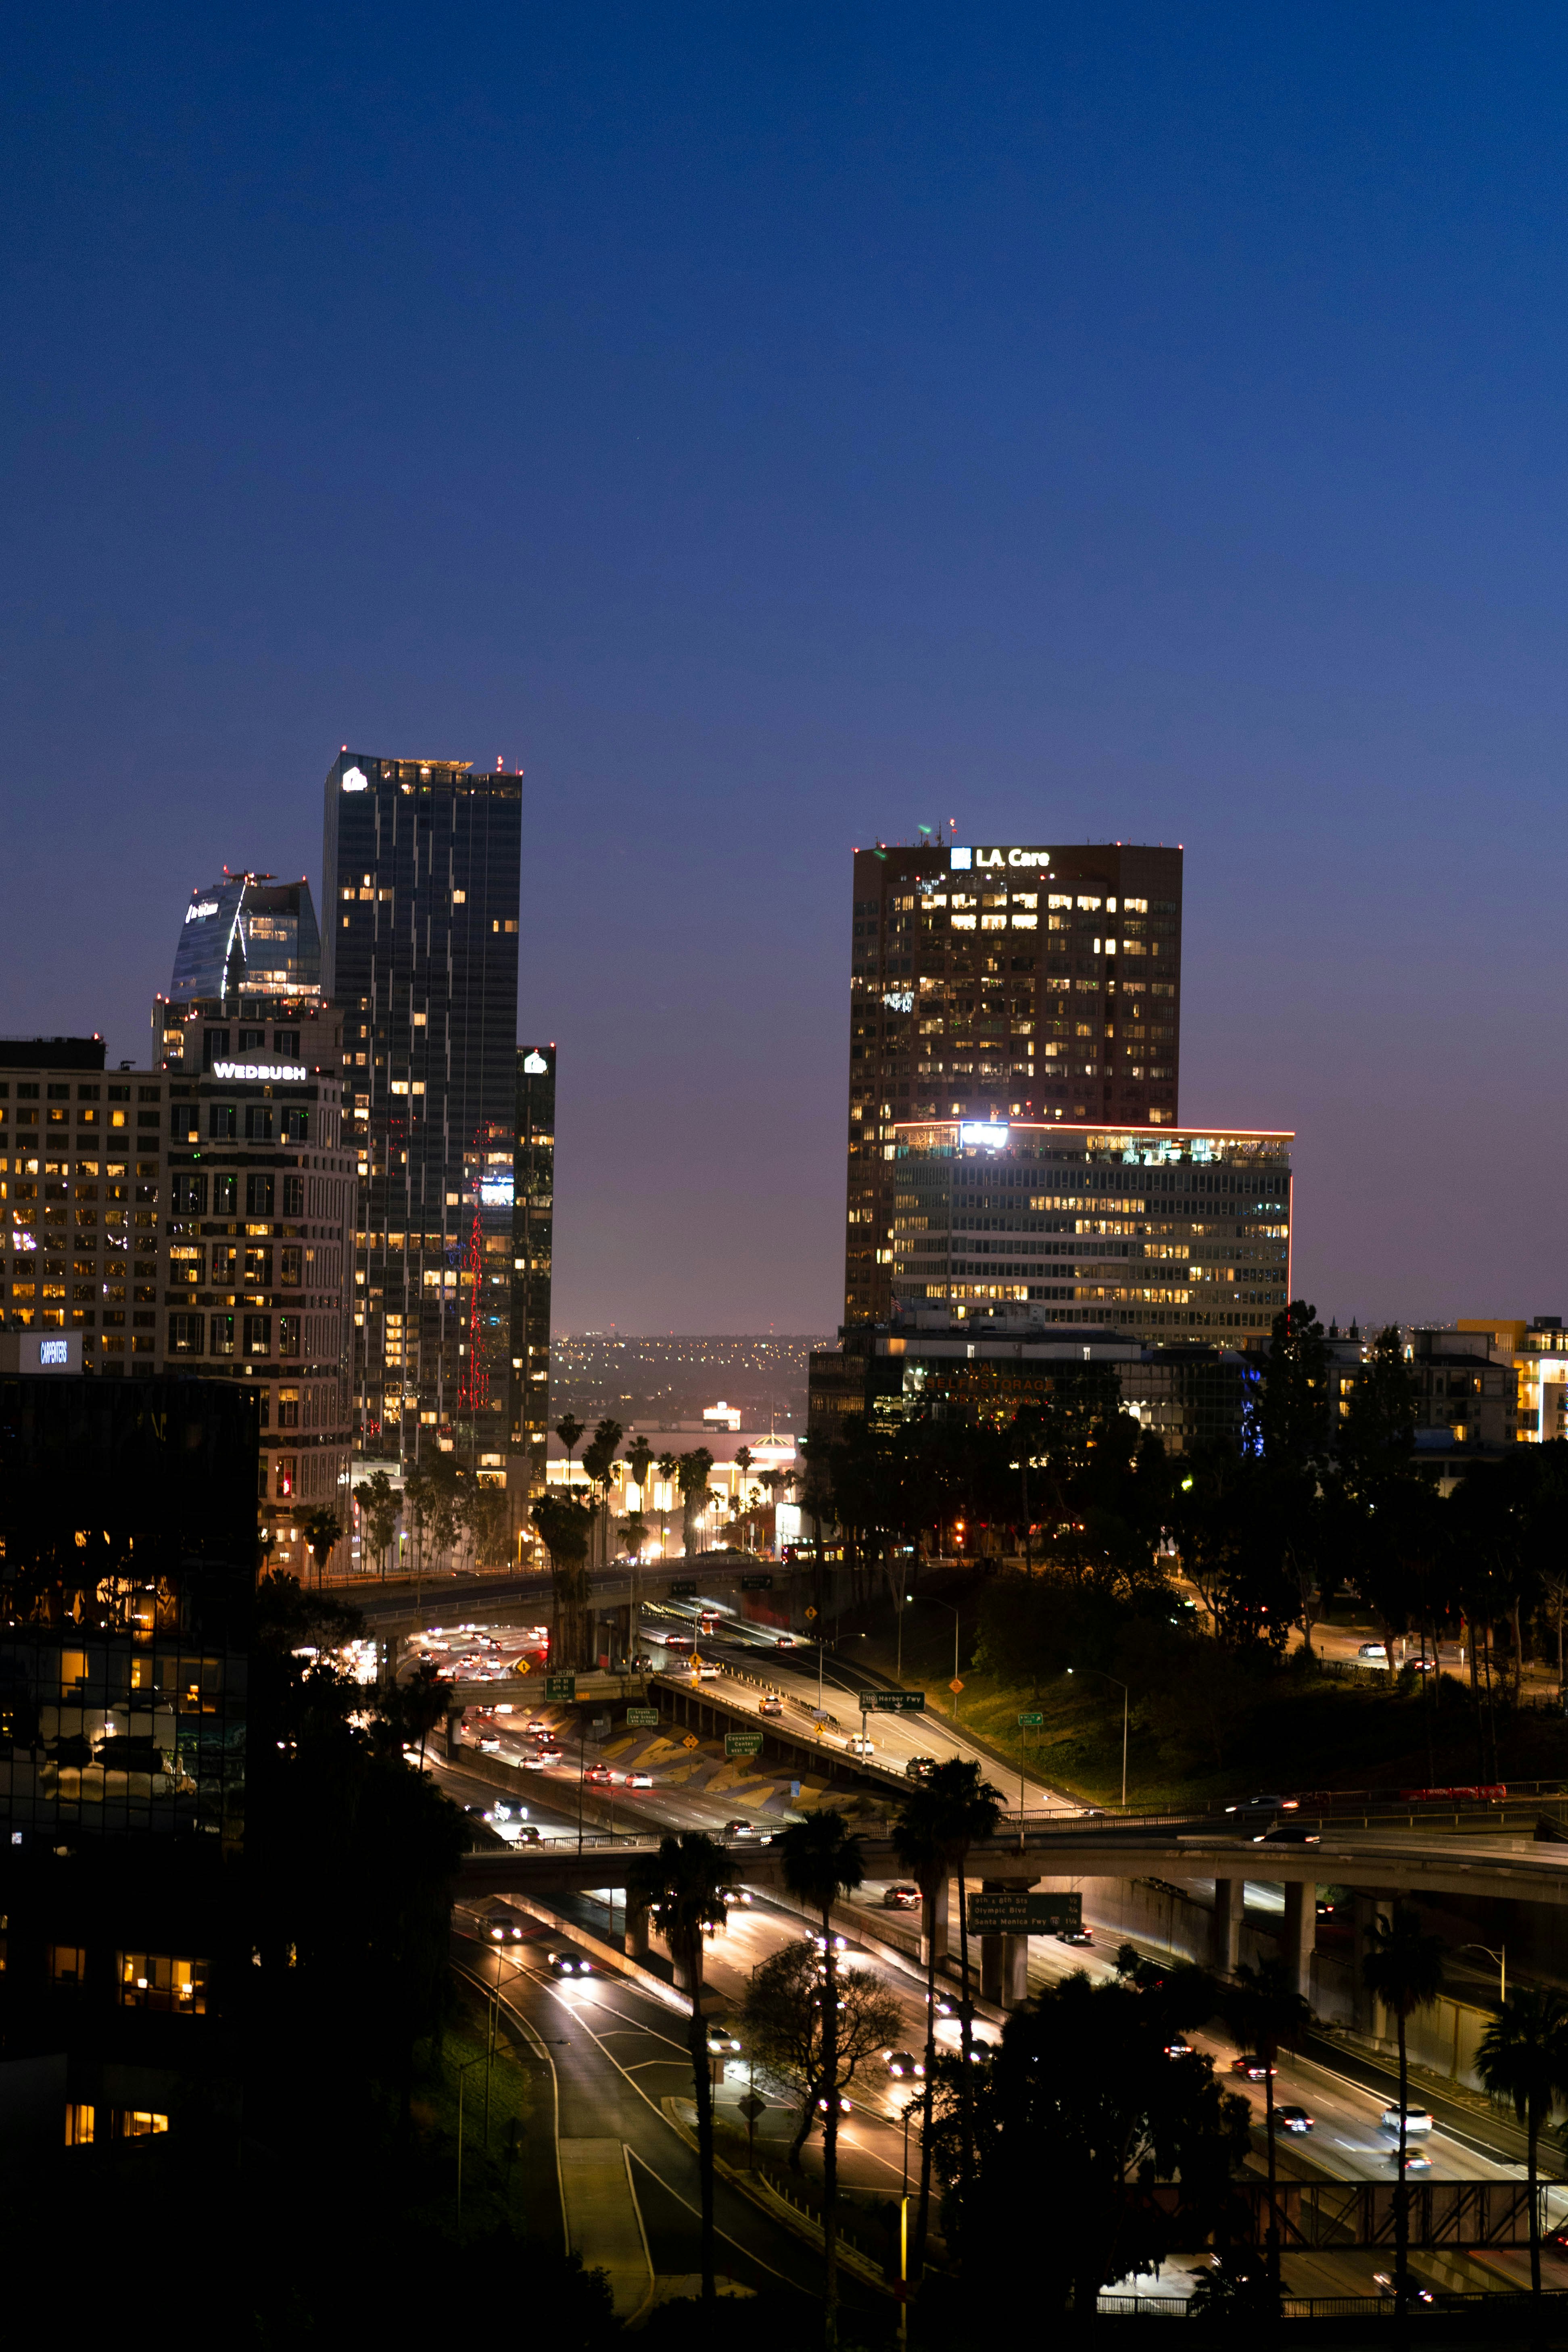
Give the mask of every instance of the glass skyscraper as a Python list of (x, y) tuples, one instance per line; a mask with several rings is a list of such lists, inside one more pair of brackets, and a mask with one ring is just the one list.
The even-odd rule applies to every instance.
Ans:
[(326, 777), (322, 892), (327, 916), (321, 983), (343, 1015), (344, 1076), (358, 1150), (353, 1377), (360, 1451), (408, 1465), (440, 1448), (490, 1482), (503, 1484), (513, 1424), (514, 1165), (517, 1124), (521, 779), (459, 762), (396, 759), (344, 751)]
[(321, 980), (321, 940), (308, 882), (279, 884), (269, 875), (226, 870), (220, 882), (195, 890), (185, 911), (174, 965), (170, 996), (175, 1003), (254, 993), (286, 997), (317, 994)]
[(512, 1349), (511, 1452), (527, 1459), (529, 1481), (543, 1486), (549, 1424), (549, 1390), (553, 1201), (556, 1047), (551, 1045), (518, 1048), (516, 1088), (517, 1118), (514, 1167), (514, 1241), (511, 1318)]

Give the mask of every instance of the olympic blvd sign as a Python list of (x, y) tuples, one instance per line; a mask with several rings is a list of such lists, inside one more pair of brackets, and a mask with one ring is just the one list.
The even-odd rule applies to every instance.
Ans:
[(770, 1572), (754, 1574), (743, 1574), (740, 1580), (742, 1591), (772, 1591), (774, 1580)]
[(761, 1730), (727, 1731), (724, 1739), (726, 1759), (752, 1757), (760, 1753), (763, 1743), (763, 1736)]
[(1004, 1934), (1043, 1935), (1080, 1930), (1082, 1923), (1082, 1898), (1080, 1893), (1035, 1893), (1021, 1887), (973, 1893), (967, 1897), (967, 1927), (969, 1934)]
[(545, 1696), (547, 1700), (567, 1702), (574, 1702), (575, 1698), (575, 1672), (562, 1674), (547, 1675), (545, 1681)]
[(691, 1598), (697, 1596), (698, 1585), (696, 1580), (670, 1581), (667, 1588), (667, 1597), (670, 1599)]
[(916, 1713), (924, 1711), (925, 1696), (923, 1691), (903, 1690), (863, 1691), (859, 1695), (859, 1708), (862, 1713), (878, 1712)]
[(628, 1727), (657, 1728), (658, 1718), (657, 1708), (637, 1707), (626, 1707), (625, 1720)]

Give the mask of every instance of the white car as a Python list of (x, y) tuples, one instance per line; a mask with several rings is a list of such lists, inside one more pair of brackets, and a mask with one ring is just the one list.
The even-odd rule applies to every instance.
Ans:
[[(1405, 2126), (1407, 2137), (1415, 2134), (1430, 2134), (1435, 2127), (1435, 2118), (1429, 2110), (1413, 2107), (1405, 2111)], [(1400, 2111), (1397, 2105), (1391, 2105), (1384, 2110), (1381, 2120), (1383, 2128), (1397, 2135), (1400, 2123)]]
[(863, 1733), (850, 1736), (847, 1744), (848, 1751), (853, 1754), (868, 1757), (875, 1753), (874, 1742)]
[(637, 1790), (651, 1790), (654, 1785), (652, 1773), (646, 1770), (633, 1770), (626, 1775), (626, 1784), (628, 1789)]
[(1359, 1644), (1357, 1655), (1362, 1661), (1387, 1663), (1387, 1654), (1386, 1643), (1377, 1641), (1369, 1641)]

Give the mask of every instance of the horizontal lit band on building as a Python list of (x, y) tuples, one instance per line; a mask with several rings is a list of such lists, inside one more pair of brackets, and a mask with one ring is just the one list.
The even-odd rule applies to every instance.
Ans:
[(1157, 1133), (1096, 1123), (1013, 1119), (980, 1121), (940, 1118), (894, 1121), (898, 1150), (1005, 1153), (1017, 1160), (1080, 1161), (1086, 1164), (1204, 1170), (1240, 1162), (1288, 1160), (1295, 1130), (1165, 1129)]

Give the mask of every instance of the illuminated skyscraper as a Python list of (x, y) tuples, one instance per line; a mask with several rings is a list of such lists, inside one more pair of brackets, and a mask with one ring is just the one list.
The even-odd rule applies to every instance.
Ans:
[(549, 1429), (551, 1307), (552, 1260), (556, 1047), (552, 1045), (518, 1048), (516, 1088), (517, 1119), (514, 1169), (514, 1243), (511, 1321), (512, 1343), (511, 1452), (527, 1459), (531, 1482), (542, 1486)]
[(504, 1484), (511, 1432), (514, 1158), (517, 1110), (517, 1013), (521, 780), (460, 762), (392, 759), (344, 751), (326, 778), (322, 891), (328, 916), (321, 979), (342, 1014), (345, 1090), (352, 1097), (359, 1164), (354, 1380), (362, 1452), (408, 1465), (439, 1446), (493, 1483)]
[(857, 850), (854, 856), (845, 1307), (847, 1320), (885, 1319), (894, 1298), (893, 1160), (897, 1122), (915, 1120), (1046, 1121), (1171, 1128), (1178, 1116), (1182, 859), (1180, 848), (1120, 844), (1031, 846), (931, 844)]
[(272, 876), (249, 872), (230, 873), (226, 867), (222, 880), (205, 889), (195, 889), (185, 912), (175, 955), (170, 995), (175, 1003), (254, 994), (279, 997), (313, 996), (320, 992), (321, 940), (308, 882), (279, 884)]

